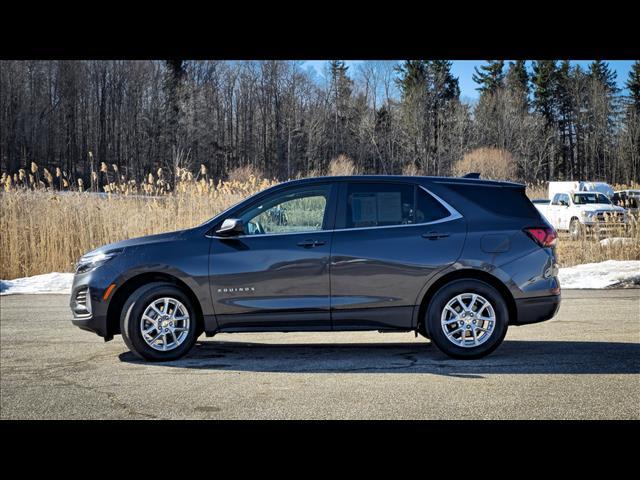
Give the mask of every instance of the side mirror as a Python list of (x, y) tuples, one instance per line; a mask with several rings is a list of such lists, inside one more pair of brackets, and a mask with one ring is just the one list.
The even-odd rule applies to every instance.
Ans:
[(244, 227), (242, 219), (225, 219), (219, 229), (215, 233), (221, 236), (229, 236), (229, 237), (244, 234)]

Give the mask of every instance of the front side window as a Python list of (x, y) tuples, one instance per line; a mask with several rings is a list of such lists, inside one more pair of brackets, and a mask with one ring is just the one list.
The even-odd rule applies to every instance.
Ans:
[(372, 183), (349, 183), (347, 190), (347, 199), (345, 228), (355, 228), (389, 226), (431, 222), (449, 216), (449, 211), (427, 192), (410, 184)]
[(566, 194), (556, 194), (552, 203), (552, 205), (568, 205), (569, 203), (569, 196)]
[(257, 205), (252, 206), (245, 212), (238, 216), (243, 220), (246, 235), (254, 235), (292, 233), (322, 230), (325, 212), (329, 197), (330, 187), (327, 185), (299, 190), (281, 192), (265, 199)]

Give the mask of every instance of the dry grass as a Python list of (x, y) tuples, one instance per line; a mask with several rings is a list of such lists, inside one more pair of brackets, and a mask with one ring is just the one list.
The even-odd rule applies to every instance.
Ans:
[(164, 186), (158, 184), (157, 171), (152, 186), (149, 181), (142, 185), (135, 185), (125, 182), (122, 187), (106, 188), (110, 191), (119, 192), (100, 195), (77, 191), (60, 192), (43, 188), (7, 188), (0, 194), (2, 205), (0, 212), (0, 278), (8, 279), (56, 271), (72, 271), (74, 263), (84, 253), (104, 244), (129, 238), (196, 226), (250, 195), (271, 186), (277, 182), (250, 176), (242, 182), (236, 180), (217, 183), (203, 178), (195, 180), (191, 174), (178, 182), (173, 192), (167, 192)]
[(481, 178), (500, 180), (509, 180), (516, 177), (517, 165), (511, 154), (506, 150), (495, 148), (482, 147), (471, 151), (453, 165), (452, 172), (453, 176), (461, 176), (470, 172), (477, 172), (481, 174)]
[(335, 158), (331, 160), (328, 169), (328, 175), (333, 176), (344, 176), (357, 175), (358, 173), (356, 166), (352, 159), (345, 155), (341, 154)]
[(548, 185), (545, 181), (540, 183), (532, 184), (527, 185), (526, 190), (526, 194), (530, 200), (538, 199), (546, 199), (548, 196)]
[[(181, 229), (195, 226), (250, 195), (273, 185), (277, 182), (262, 178), (259, 172), (249, 170), (235, 171), (228, 181), (216, 182), (209, 178), (205, 169), (201, 168), (196, 174), (181, 169), (175, 174), (176, 182), (173, 186), (167, 173), (160, 170), (148, 175), (145, 182), (139, 183), (123, 178), (115, 169), (104, 166), (99, 174), (110, 181), (103, 189), (109, 193), (98, 195), (89, 191), (98, 189), (93, 185), (87, 186), (71, 181), (61, 172), (50, 173), (33, 164), (30, 171), (20, 171), (14, 176), (2, 175), (3, 191), (0, 195), (0, 278), (8, 279), (56, 271), (72, 271), (74, 262), (84, 253), (104, 244), (128, 238)], [(558, 249), (561, 266), (615, 259), (640, 259), (640, 230), (636, 224), (628, 232), (632, 244), (603, 247), (597, 240), (589, 238), (575, 242), (563, 237), (559, 240)], [(348, 158), (338, 158), (328, 174), (353, 174), (356, 170)], [(530, 198), (546, 198), (546, 184), (530, 186), (526, 191)]]
[(623, 235), (629, 239), (626, 243), (618, 241), (610, 242), (610, 245), (603, 246), (597, 239), (587, 237), (577, 241), (573, 241), (566, 235), (561, 235), (558, 241), (557, 250), (559, 265), (563, 267), (589, 263), (600, 262), (613, 259), (618, 260), (640, 260), (640, 230), (637, 225), (637, 220), (628, 233)]

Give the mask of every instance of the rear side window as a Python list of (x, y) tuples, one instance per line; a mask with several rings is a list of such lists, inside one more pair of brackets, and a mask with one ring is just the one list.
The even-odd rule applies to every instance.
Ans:
[(410, 184), (372, 183), (349, 183), (347, 189), (347, 200), (345, 228), (352, 228), (388, 226), (423, 223), (430, 222), (448, 216), (449, 212), (433, 197), (425, 191)]
[(435, 221), (447, 217), (450, 213), (443, 205), (427, 192), (421, 188), (417, 187), (416, 192), (417, 190), (416, 214), (415, 223), (425, 223)]
[(534, 219), (539, 219), (539, 213), (531, 201), (526, 197), (524, 188), (489, 186), (479, 186), (464, 184), (450, 184), (445, 186), (473, 203), (492, 213), (504, 216), (513, 217), (522, 217)]

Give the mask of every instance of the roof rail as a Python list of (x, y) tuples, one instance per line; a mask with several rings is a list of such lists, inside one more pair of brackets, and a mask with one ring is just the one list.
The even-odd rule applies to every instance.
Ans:
[(471, 172), (462, 176), (461, 178), (466, 178), (479, 179), (480, 177), (480, 173), (478, 172)]

